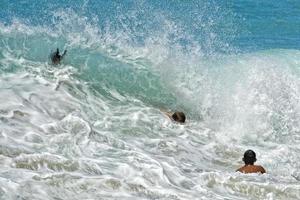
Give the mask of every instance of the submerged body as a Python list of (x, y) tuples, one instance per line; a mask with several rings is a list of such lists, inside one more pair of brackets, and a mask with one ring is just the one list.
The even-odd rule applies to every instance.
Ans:
[(257, 159), (256, 160), (256, 155), (254, 151), (250, 150), (247, 150), (244, 154), (243, 160), (245, 164), (244, 166), (236, 170), (242, 173), (263, 173), (261, 174), (266, 173), (266, 171), (262, 166), (258, 165), (254, 165)]
[(162, 111), (170, 118), (170, 119), (176, 122), (184, 124), (182, 123), (185, 123), (186, 117), (184, 113), (183, 112), (179, 112), (177, 111), (173, 113), (173, 112)]
[(237, 170), (238, 171), (242, 173), (246, 173), (244, 174), (251, 173), (266, 173), (265, 169), (262, 166), (258, 165), (246, 165), (242, 167)]
[(51, 57), (52, 64), (56, 64), (54, 65), (60, 64), (61, 60), (63, 59), (67, 52), (67, 51), (66, 49), (62, 55), (60, 55), (58, 47), (56, 51), (57, 52), (52, 53), (50, 57)]

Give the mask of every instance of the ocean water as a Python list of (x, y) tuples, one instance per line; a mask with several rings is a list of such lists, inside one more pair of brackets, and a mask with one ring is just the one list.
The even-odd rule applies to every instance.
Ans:
[[(157, 0), (87, 0), (83, 1), (75, 0), (62, 1), (54, 0), (0, 0), (0, 200), (46, 200), (103, 199), (208, 200), (242, 200), (246, 199), (283, 200), (300, 200), (300, 2), (295, 0), (278, 1), (264, 0), (192, 0), (188, 1), (178, 0), (163, 1)], [(257, 155), (257, 163), (265, 168), (268, 173), (261, 175), (235, 173), (236, 169), (243, 165), (242, 156), (247, 149), (253, 149)], [(188, 120), (185, 125), (173, 123), (160, 109), (185, 111)], [(48, 57), (57, 47), (68, 52), (61, 65), (53, 66)]]

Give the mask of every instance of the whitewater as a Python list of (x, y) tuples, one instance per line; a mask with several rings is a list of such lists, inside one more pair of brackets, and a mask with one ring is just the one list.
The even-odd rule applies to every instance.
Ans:
[[(283, 2), (249, 0), (219, 1), (158, 1), (134, 0), (114, 1), (56, 1), (34, 1), (0, 0), (0, 199), (7, 200), (52, 200), (97, 199), (214, 200), (244, 200), (249, 199), (280, 200), (300, 200), (300, 124), (300, 5), (297, 1)], [(234, 171), (243, 165), (242, 156), (247, 149), (253, 149), (257, 155), (257, 163), (266, 169), (266, 174), (242, 174)], [(172, 122), (161, 110), (182, 111), (188, 116), (185, 125)], [(57, 48), (69, 51), (60, 65), (52, 65), (49, 56)]]

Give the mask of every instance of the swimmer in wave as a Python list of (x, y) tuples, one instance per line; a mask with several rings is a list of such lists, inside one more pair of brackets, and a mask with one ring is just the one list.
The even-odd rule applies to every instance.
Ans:
[(63, 59), (67, 52), (67, 51), (66, 49), (62, 55), (60, 55), (58, 47), (56, 51), (57, 52), (55, 52), (50, 55), (52, 63), (53, 64), (55, 65), (60, 64), (61, 60)]
[(173, 113), (174, 112), (163, 111), (162, 109), (163, 114), (164, 113), (172, 120), (179, 123), (183, 123), (181, 124), (185, 123), (186, 117), (184, 113), (183, 112), (179, 112), (177, 111)]
[(244, 166), (236, 170), (239, 172), (244, 173), (266, 173), (265, 169), (262, 166), (258, 165), (254, 165), (254, 162), (256, 162), (256, 156), (255, 152), (251, 150), (247, 150), (244, 154), (243, 160), (245, 164)]

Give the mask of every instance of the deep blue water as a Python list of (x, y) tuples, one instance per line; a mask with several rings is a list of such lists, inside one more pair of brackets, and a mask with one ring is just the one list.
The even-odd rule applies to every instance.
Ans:
[[(300, 199), (300, 48), (300, 1), (292, 0), (278, 1), (262, 0), (48, 0), (0, 0), (0, 199), (69, 200), (95, 199), (150, 200), (246, 200), (250, 199), (281, 200)], [(243, 166), (242, 155), (248, 149), (253, 149), (257, 155), (257, 163), (266, 168), (267, 174), (261, 175), (254, 174), (248, 175), (236, 173), (236, 168)], [(48, 56), (57, 48), (69, 50), (60, 65), (53, 65)], [(176, 110), (186, 112), (187, 119), (185, 124), (174, 123), (164, 112)]]
[[(103, 26), (102, 22), (110, 21), (110, 25), (115, 27), (120, 26), (119, 16), (134, 12), (136, 13), (134, 17), (127, 16), (131, 27), (135, 29), (136, 36), (144, 37), (147, 34), (151, 34), (160, 24), (158, 15), (162, 14), (175, 23), (178, 23), (188, 35), (199, 41), (204, 45), (209, 33), (214, 33), (216, 38), (232, 47), (237, 48), (242, 51), (247, 50), (282, 48), (289, 49), (299, 49), (300, 43), (300, 2), (296, 0), (280, 1), (264, 0), (266, 1), (254, 0), (208, 1), (182, 1), (178, 0), (164, 1), (155, 0), (153, 1), (136, 1), (132, 0), (118, 1), (95, 1), (97, 0), (83, 1), (78, 0), (70, 1), (58, 1), (54, 0), (48, 1), (44, 0), (38, 1), (24, 1), (2, 0), (1, 4), (0, 21), (8, 24), (15, 18), (24, 21), (29, 24), (35, 25), (38, 24), (43, 25), (51, 24), (53, 20), (53, 13), (59, 9), (71, 9), (79, 13), (83, 16), (90, 18), (97, 17), (99, 21), (99, 27)], [(224, 44), (215, 44), (216, 49), (228, 50)]]

